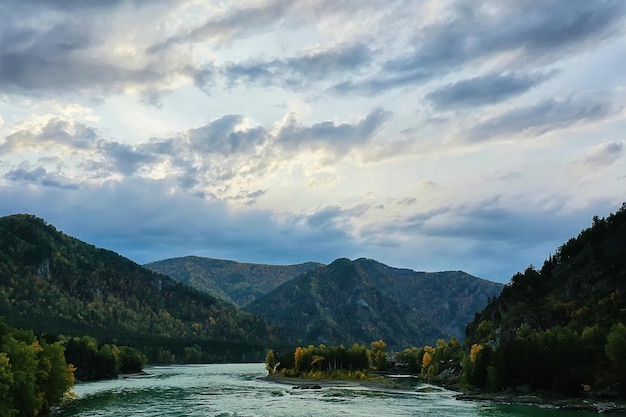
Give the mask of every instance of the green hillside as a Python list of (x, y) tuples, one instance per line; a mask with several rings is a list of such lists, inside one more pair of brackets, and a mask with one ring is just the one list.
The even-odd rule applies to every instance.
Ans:
[(248, 306), (247, 310), (263, 316), (274, 324), (283, 328), (290, 337), (284, 344), (301, 345), (311, 343), (350, 346), (354, 343), (365, 344), (382, 338), (392, 349), (432, 343), (441, 338), (460, 337), (464, 327), (476, 311), (485, 305), (488, 298), (497, 295), (501, 289), (501, 285), (476, 278), (462, 272), (428, 273), (392, 268), (372, 260), (360, 259), (353, 261), (346, 259), (338, 259), (331, 264), (308, 272), (293, 279)]
[(111, 251), (98, 248), (61, 233), (43, 220), (30, 215), (15, 215), (0, 218), (0, 313), (10, 325), (33, 330), (37, 333), (47, 333), (79, 336), (86, 335), (94, 336), (101, 340), (115, 340), (145, 347), (167, 346), (176, 351), (189, 344), (199, 349), (219, 346), (225, 350), (232, 344), (257, 344), (263, 344), (276, 339), (273, 331), (264, 320), (184, 285), (168, 277), (149, 270)]
[(626, 203), (620, 210), (605, 219), (594, 217), (592, 225), (560, 247), (554, 255), (550, 256), (539, 270), (529, 267), (525, 272), (516, 274), (498, 297), (492, 300), (467, 327), (467, 344), (477, 346), (482, 351), (474, 383), (494, 389), (503, 389), (522, 386), (573, 395), (589, 392), (599, 395), (623, 395), (626, 382), (626, 275)]
[(144, 265), (148, 269), (167, 275), (198, 290), (224, 300), (241, 307), (245, 306), (296, 276), (308, 271), (322, 266), (322, 264), (311, 262), (294, 265), (273, 265), (246, 263), (193, 256), (169, 259), (154, 262)]

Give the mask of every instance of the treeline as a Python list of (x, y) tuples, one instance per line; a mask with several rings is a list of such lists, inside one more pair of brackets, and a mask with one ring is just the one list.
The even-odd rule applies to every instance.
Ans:
[(626, 203), (621, 209), (605, 218), (594, 217), (591, 226), (561, 246), (544, 263), (540, 270), (530, 266), (523, 272), (514, 275), (499, 297), (492, 299), (467, 327), (466, 347), (471, 353), (463, 363), (465, 381), (478, 387), (491, 390), (515, 390), (522, 386), (526, 390), (542, 390), (569, 396), (587, 395), (622, 397), (626, 395), (626, 276)]
[(438, 340), (437, 345), (434, 347), (428, 345), (419, 348), (415, 347), (403, 350), (395, 354), (394, 361), (397, 366), (405, 368), (411, 373), (424, 376), (430, 378), (440, 376), (440, 378), (447, 372), (448, 379), (444, 382), (450, 383), (452, 378), (459, 375), (459, 365), (461, 361), (466, 355), (464, 346), (453, 336), (448, 343), (442, 339)]
[(411, 373), (425, 380), (434, 381), (450, 384), (460, 382), (461, 362), (466, 355), (464, 347), (456, 338), (452, 337), (449, 342), (440, 339), (435, 347), (428, 346), (409, 348), (390, 355), (386, 350), (387, 344), (382, 340), (372, 342), (369, 349), (364, 345), (355, 344), (352, 348), (348, 349), (343, 346), (328, 346), (321, 344), (319, 346), (297, 347), (279, 354), (273, 350), (268, 351), (265, 362), (268, 374), (276, 376), (333, 379), (366, 379), (370, 377), (370, 371), (383, 372), (387, 371)]
[(68, 363), (70, 363), (76, 368), (75, 373), (75, 377), (80, 380), (94, 380), (115, 378), (121, 374), (136, 373), (141, 372), (147, 363), (147, 356), (134, 348), (126, 346), (118, 346), (115, 344), (99, 344), (95, 338), (88, 336), (70, 338), (65, 343), (65, 357)]
[[(614, 324), (606, 335), (600, 326), (588, 327), (580, 334), (569, 328), (558, 327), (541, 332), (534, 331), (527, 325), (521, 326), (516, 339), (502, 343), (495, 348), (489, 343), (494, 336), (492, 324), (483, 321), (479, 326), (482, 337), (481, 343), (463, 344), (453, 337), (449, 341), (439, 340), (436, 346), (412, 347), (390, 355), (385, 351), (386, 345), (384, 341), (372, 342), (370, 349), (356, 343), (351, 349), (321, 345), (286, 350), (281, 356), (273, 350), (268, 351), (265, 362), (268, 374), (290, 377), (333, 379), (367, 379), (371, 370), (409, 373), (423, 380), (457, 388), (467, 388), (472, 387), (495, 392), (522, 386), (532, 390), (550, 392), (568, 396), (577, 396), (591, 393), (591, 380), (600, 387), (606, 387), (616, 383), (626, 384), (626, 326), (621, 323)], [(615, 396), (620, 394), (607, 390), (602, 392), (595, 390), (596, 395)]]
[(372, 351), (363, 345), (354, 344), (349, 350), (343, 346), (326, 346), (322, 343), (318, 346), (298, 347), (294, 349), (288, 349), (280, 355), (273, 350), (268, 351), (265, 362), (268, 373), (272, 375), (277, 373), (289, 377), (340, 378), (365, 378), (367, 372), (372, 364), (385, 369), (387, 362), (384, 352), (386, 345), (383, 341), (372, 342)]
[(74, 383), (74, 367), (67, 364), (64, 354), (64, 345), (62, 341), (49, 341), (38, 338), (32, 332), (8, 327), (4, 322), (0, 320), (0, 417), (28, 417), (49, 412), (52, 407), (61, 403), (68, 397), (68, 393)]
[[(530, 389), (553, 392), (569, 396), (576, 396), (593, 393), (602, 396), (623, 396), (626, 382), (626, 326), (621, 322), (611, 325), (595, 325), (578, 330), (571, 326), (557, 326), (544, 330), (533, 329), (527, 324), (519, 325), (515, 337), (494, 343), (494, 334), (471, 345), (470, 355), (463, 359), (463, 375), (465, 382), (490, 391), (498, 391), (524, 386)], [(484, 321), (479, 325), (484, 328), (492, 328), (491, 323)]]

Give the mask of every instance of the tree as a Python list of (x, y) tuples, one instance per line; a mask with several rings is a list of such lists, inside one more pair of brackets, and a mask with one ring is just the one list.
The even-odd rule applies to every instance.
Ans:
[(270, 349), (267, 353), (265, 360), (265, 367), (268, 372), (269, 375), (272, 375), (275, 371), (277, 363), (276, 360), (276, 355), (274, 351)]
[[(480, 388), (486, 388), (488, 381), (488, 369), (492, 362), (493, 352), (491, 348), (487, 344), (476, 353), (474, 360), (473, 379), (473, 383)], [(492, 381), (494, 386), (499, 384), (498, 381)], [(493, 374), (494, 379), (496, 374)]]
[(42, 395), (43, 403), (41, 407), (44, 413), (48, 413), (53, 405), (58, 404), (65, 400), (68, 392), (75, 382), (74, 373), (75, 369), (73, 366), (66, 363), (62, 342), (56, 342), (52, 344), (44, 344), (38, 355), (39, 365), (37, 384)]
[(430, 353), (427, 351), (423, 354), (422, 361), (422, 370), (425, 371), (430, 365), (432, 361), (432, 357)]
[(42, 408), (43, 400), (38, 394), (37, 383), (37, 372), (38, 368), (37, 353), (37, 346), (29, 345), (22, 341), (18, 341), (12, 337), (8, 337), (3, 345), (2, 349), (7, 355), (9, 359), (9, 363), (13, 376), (13, 382), (10, 387), (9, 395), (13, 400), (13, 408), (17, 410), (19, 416), (29, 416), (36, 415)]
[(626, 382), (626, 326), (620, 322), (614, 325), (613, 325), (611, 330), (607, 337), (607, 341), (605, 347), (605, 351), (606, 355), (613, 365), (616, 373), (619, 379)]
[(469, 359), (470, 358), (471, 363), (475, 364), (478, 354), (483, 348), (484, 346), (480, 344), (473, 344), (471, 347)]
[(379, 340), (377, 341), (371, 342), (371, 354), (370, 352), (372, 366), (377, 370), (382, 371), (388, 369), (389, 365), (386, 354), (385, 350), (387, 346), (383, 340)]

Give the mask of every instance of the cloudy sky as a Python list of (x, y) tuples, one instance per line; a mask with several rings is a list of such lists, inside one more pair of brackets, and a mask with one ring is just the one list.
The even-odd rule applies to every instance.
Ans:
[(239, 1), (161, 0), (0, 0), (0, 214), (33, 213), (65, 232), (93, 244), (116, 251), (140, 263), (190, 254), (248, 262), (282, 264), (366, 257), (394, 266), (428, 271), (461, 270), (494, 281), (507, 282), (513, 273), (541, 263), (561, 244), (591, 223), (591, 217), (615, 212), (626, 199), (626, 3), (622, 0), (357, 0), (247, 0)]

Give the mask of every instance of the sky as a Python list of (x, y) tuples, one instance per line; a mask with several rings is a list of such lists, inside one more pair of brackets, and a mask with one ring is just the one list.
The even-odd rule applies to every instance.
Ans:
[(626, 3), (622, 0), (344, 0), (251, 0), (215, 1), (183, 0), (0, 0), (0, 216), (22, 213), (37, 215), (63, 232), (100, 247), (111, 249), (139, 263), (190, 255), (268, 264), (329, 263), (338, 258), (371, 258), (392, 266), (424, 271), (461, 270), (488, 280), (504, 282), (530, 265), (538, 266), (564, 242), (589, 226), (594, 215), (604, 217), (620, 208), (626, 197)]

